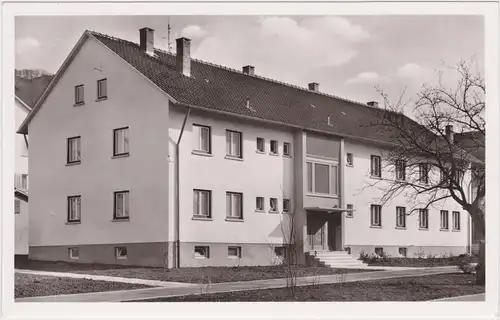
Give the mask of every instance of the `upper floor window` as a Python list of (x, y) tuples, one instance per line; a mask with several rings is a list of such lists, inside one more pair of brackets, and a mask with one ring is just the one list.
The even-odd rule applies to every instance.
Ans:
[(126, 127), (124, 128), (114, 129), (113, 132), (113, 155), (116, 156), (121, 155), (125, 155), (129, 154), (129, 139), (128, 137), (129, 133), (129, 129), (130, 128)]
[(114, 220), (129, 219), (129, 191), (120, 191), (114, 193), (114, 213), (113, 218)]
[(97, 81), (97, 99), (103, 99), (107, 98), (107, 79), (102, 79)]
[(371, 155), (371, 176), (376, 177), (381, 177), (381, 156)]
[(73, 137), (67, 139), (67, 163), (79, 163), (81, 160), (81, 137)]
[(334, 195), (338, 195), (338, 166), (335, 164), (328, 164), (313, 162), (307, 162), (307, 173), (308, 177), (307, 186), (307, 191), (310, 193), (323, 194)]
[(404, 207), (396, 207), (396, 227), (401, 228), (405, 228), (406, 226), (406, 208)]
[(226, 154), (229, 156), (238, 158), (242, 158), (242, 137), (241, 132), (226, 130)]
[(428, 229), (429, 225), (428, 224), (428, 209), (419, 209), (419, 227), (422, 229)]
[(406, 161), (402, 160), (397, 160), (396, 163), (395, 167), (396, 171), (396, 180), (405, 181), (406, 179)]
[(264, 211), (264, 197), (256, 197), (256, 211)]
[(284, 142), (283, 145), (283, 154), (286, 156), (291, 156), (291, 144), (287, 142)]
[(449, 212), (446, 210), (441, 210), (440, 213), (440, 224), (441, 224), (440, 228), (443, 230), (448, 230), (449, 228)]
[(352, 218), (354, 213), (353, 205), (351, 204), (347, 204), (346, 207), (347, 211), (346, 212), (346, 217)]
[(239, 219), (243, 219), (242, 210), (243, 210), (242, 197), (242, 193), (228, 192), (226, 194), (226, 206), (227, 218)]
[(194, 149), (196, 151), (205, 153), (210, 154), (211, 152), (211, 129), (209, 126), (205, 126), (194, 124), (193, 125), (193, 131), (195, 140), (195, 144)]
[(371, 226), (381, 227), (381, 208), (383, 208), (379, 205), (371, 205)]
[(277, 212), (278, 210), (278, 202), (277, 198), (270, 198), (270, 212)]
[(291, 210), (291, 203), (290, 199), (285, 199), (287, 198), (283, 199), (283, 212), (286, 213), (290, 212)]
[(81, 220), (81, 196), (71, 196), (67, 198), (67, 206), (68, 204), (67, 211), (67, 221), (70, 222), (80, 222)]
[(15, 188), (17, 188), (23, 190), (28, 190), (28, 174), (15, 174), (15, 185), (14, 183)]
[(77, 85), (79, 86), (75, 86), (75, 105), (80, 105), (84, 103), (84, 85)]
[(425, 164), (420, 163), (422, 164), (419, 164), (419, 182), (426, 183), (430, 182), (429, 181), (429, 164), (423, 163)]
[(453, 211), (453, 230), (457, 231), (460, 230), (460, 212), (458, 211)]
[(265, 152), (265, 139), (260, 137), (257, 137), (256, 142), (256, 150), (259, 152)]
[(353, 154), (351, 153), (347, 153), (346, 158), (346, 162), (348, 166), (353, 166), (354, 159), (353, 158)]
[(195, 190), (197, 189), (193, 190), (193, 196), (194, 210), (193, 215), (196, 217), (201, 217), (210, 218), (211, 216), (211, 191), (205, 190)]
[(464, 174), (464, 172), (462, 170), (458, 169), (456, 169), (454, 173), (454, 181), (459, 185), (461, 185), (463, 180)]
[(273, 154), (278, 154), (278, 141), (275, 140), (271, 140), (270, 143), (270, 153)]

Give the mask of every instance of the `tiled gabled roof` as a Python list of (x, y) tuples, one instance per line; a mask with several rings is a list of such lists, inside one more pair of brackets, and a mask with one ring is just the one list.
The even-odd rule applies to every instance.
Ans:
[(16, 75), (15, 82), (15, 95), (25, 103), (29, 108), (33, 107), (53, 77), (52, 75), (42, 75), (42, 76), (31, 79), (24, 78)]
[[(94, 32), (89, 33), (131, 65), (179, 103), (259, 119), (276, 122), (303, 128), (386, 143), (391, 143), (391, 133), (386, 129), (382, 130), (373, 125), (384, 115), (384, 110), (356, 102), (290, 85), (262, 77), (246, 75), (239, 71), (197, 60), (191, 58), (191, 77), (185, 76), (176, 70), (175, 55), (155, 48), (155, 58), (141, 51), (138, 44)], [(328, 125), (328, 115), (332, 125)], [(418, 126), (414, 121), (407, 122)]]

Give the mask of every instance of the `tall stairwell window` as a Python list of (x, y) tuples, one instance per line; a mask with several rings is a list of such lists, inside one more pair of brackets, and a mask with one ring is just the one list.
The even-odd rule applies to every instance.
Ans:
[(79, 86), (75, 86), (75, 100), (74, 104), (76, 105), (80, 105), (84, 104), (84, 85), (77, 85)]
[(97, 100), (100, 100), (107, 99), (107, 79), (102, 79), (97, 81)]
[(70, 164), (76, 164), (81, 162), (81, 137), (73, 137), (67, 139), (67, 163)]
[(128, 126), (123, 128), (113, 129), (113, 156), (121, 156), (128, 155), (129, 153), (129, 130)]

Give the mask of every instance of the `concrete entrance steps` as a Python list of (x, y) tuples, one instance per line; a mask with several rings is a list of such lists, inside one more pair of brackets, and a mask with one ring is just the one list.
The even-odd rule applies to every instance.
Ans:
[(307, 253), (320, 265), (328, 266), (332, 268), (362, 269), (366, 268), (368, 265), (359, 260), (355, 258), (350, 254), (345, 251), (328, 251), (314, 251)]

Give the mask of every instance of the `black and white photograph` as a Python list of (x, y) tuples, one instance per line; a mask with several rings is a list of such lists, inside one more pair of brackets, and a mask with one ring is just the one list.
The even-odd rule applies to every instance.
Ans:
[[(486, 118), (490, 135), (498, 133), (498, 91), (498, 57), (498, 29), (498, 14), (487, 17), (485, 7), (498, 11), (498, 2), (464, 13), (440, 10), (399, 14), (362, 12), (364, 4), (350, 3), (359, 13), (328, 10), (314, 14), (286, 11), (287, 3), (279, 3), (283, 13), (248, 13), (192, 14), (165, 10), (108, 14), (72, 13), (11, 14), (14, 30), (4, 31), (3, 52), (11, 51), (12, 64), (2, 63), (4, 109), (2, 145), (12, 145), (3, 153), (2, 186), (4, 201), (2, 230), (11, 229), (3, 238), (2, 268), (12, 258), (13, 289), (4, 287), (16, 309), (61, 302), (130, 302), (120, 305), (144, 308), (154, 301), (167, 311), (171, 302), (184, 302), (178, 307), (190, 311), (193, 302), (383, 302), (414, 302), (411, 307), (453, 311), (458, 302), (498, 312), (498, 218), (485, 212), (498, 210), (498, 138), (491, 139), (486, 153)], [(6, 49), (6, 38), (14, 45)], [(490, 197), (485, 201), (487, 183)]]

